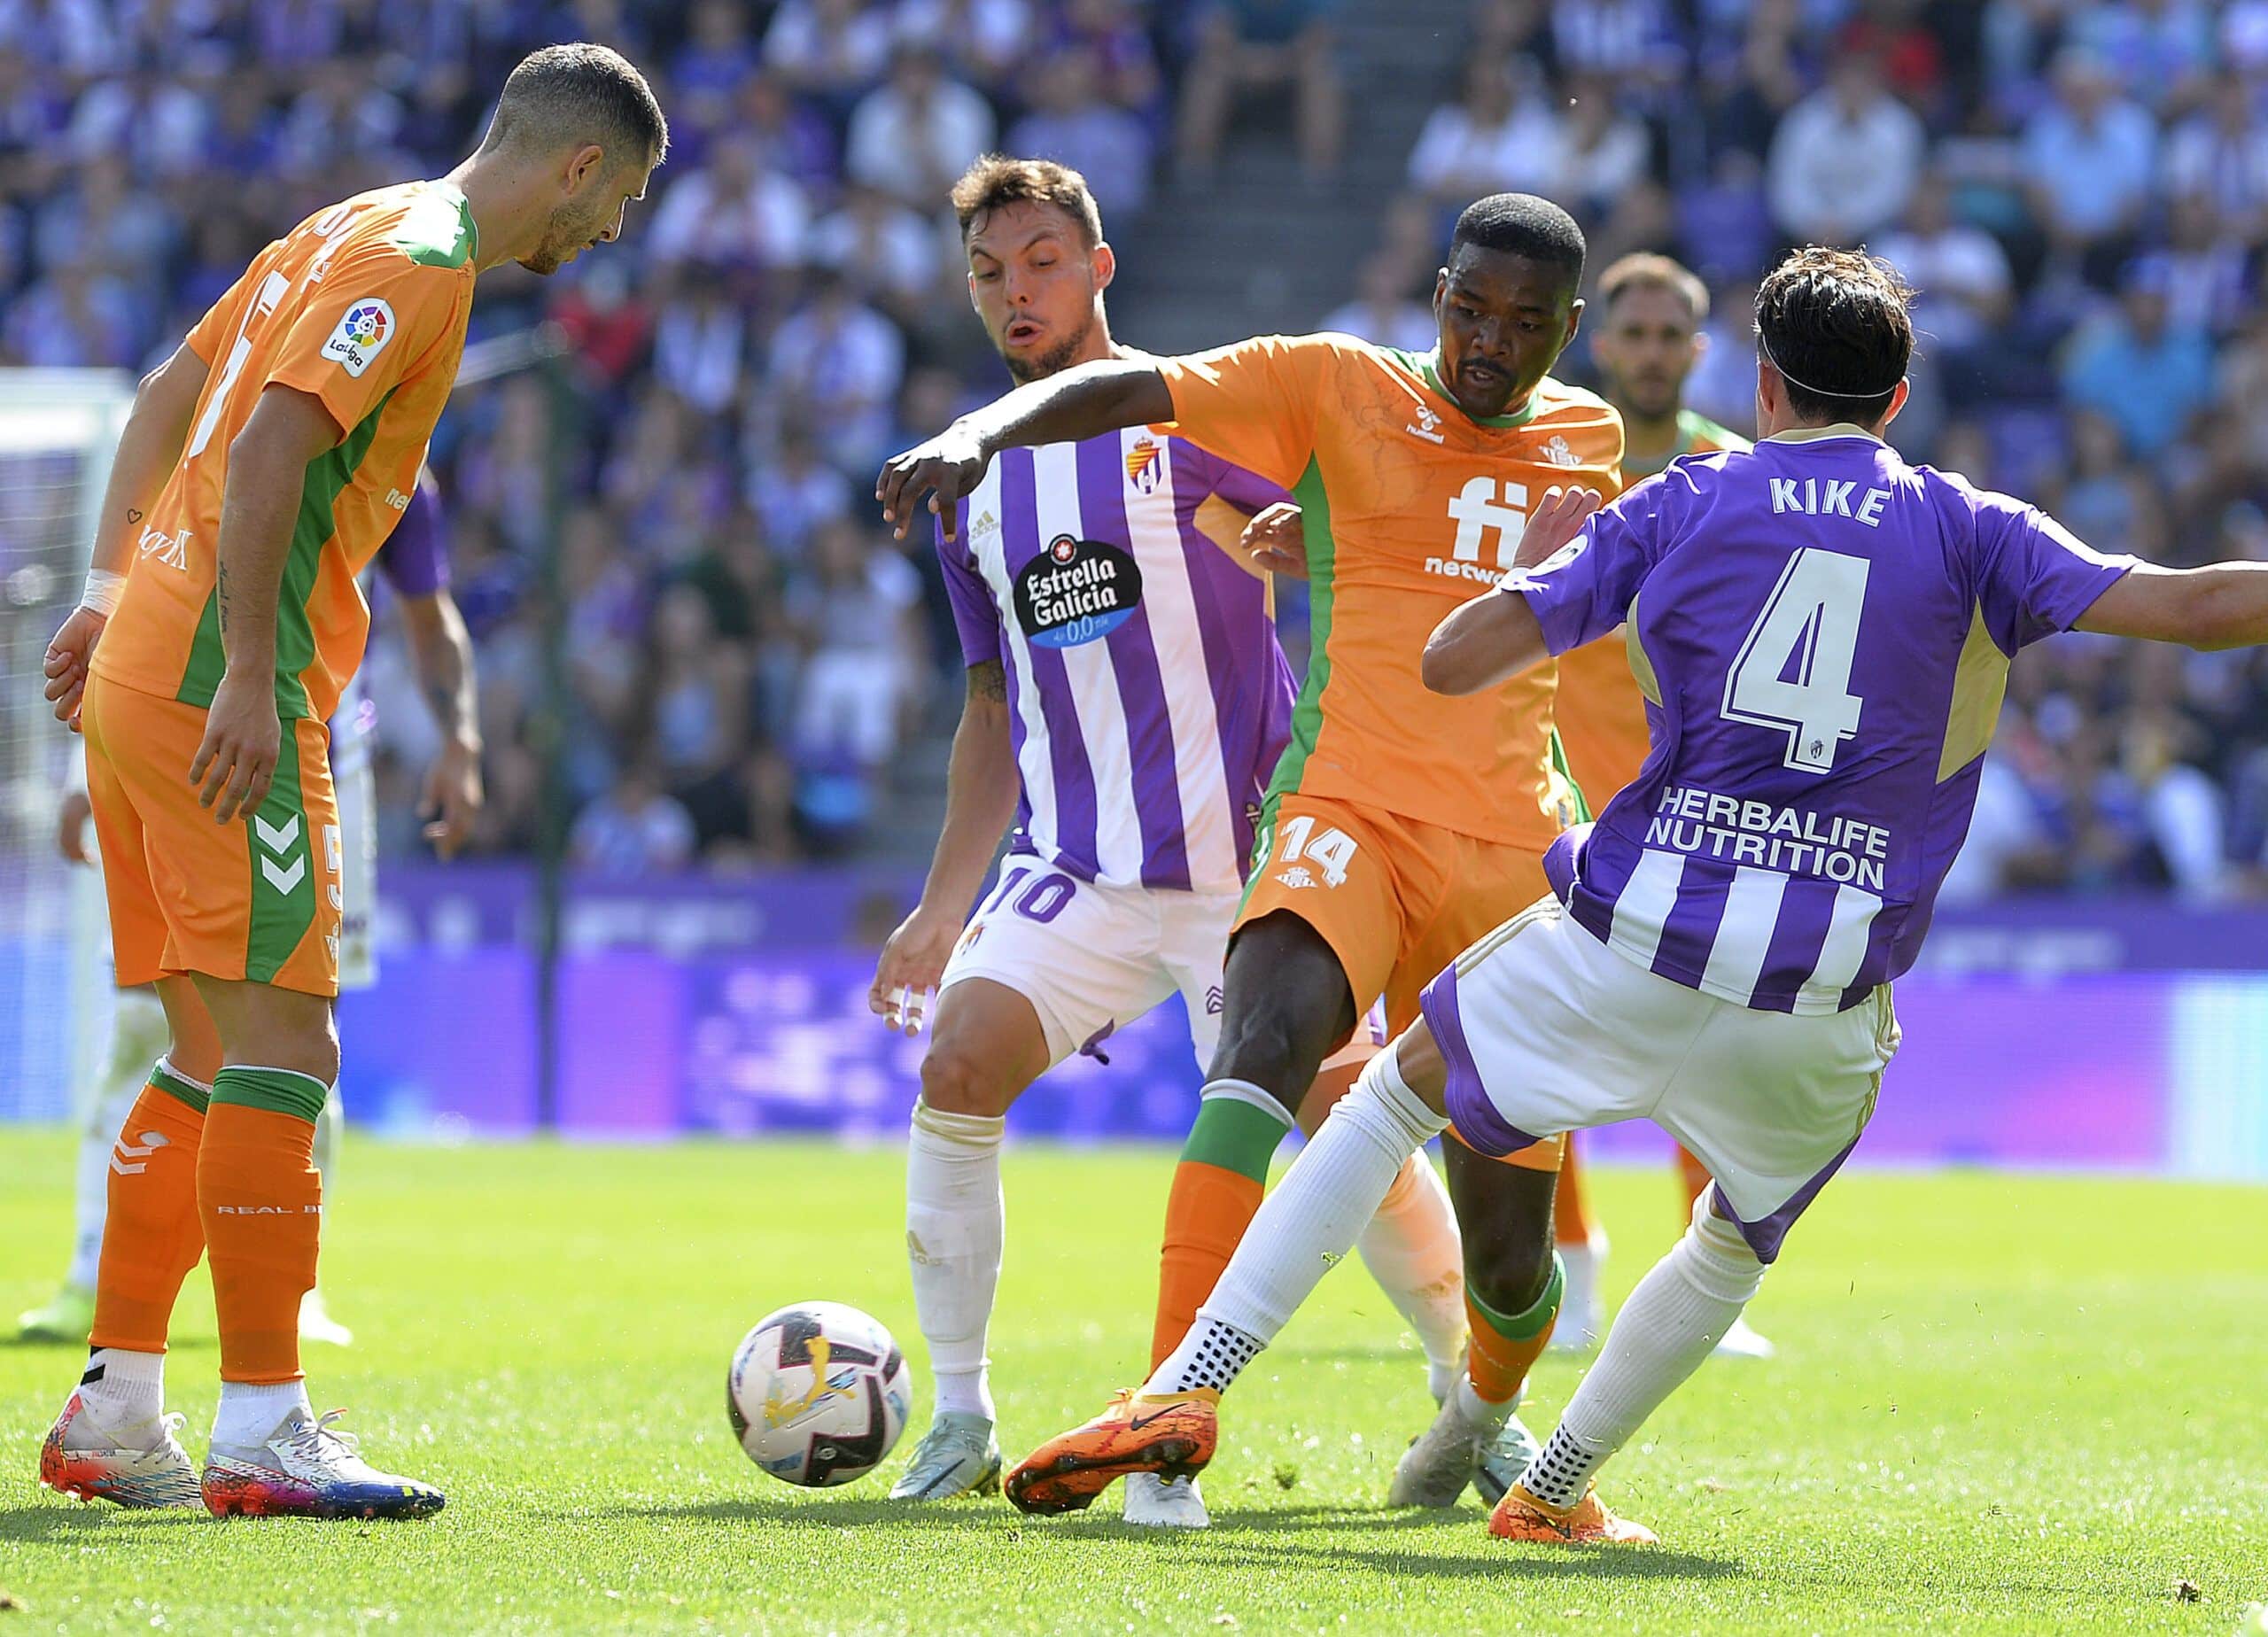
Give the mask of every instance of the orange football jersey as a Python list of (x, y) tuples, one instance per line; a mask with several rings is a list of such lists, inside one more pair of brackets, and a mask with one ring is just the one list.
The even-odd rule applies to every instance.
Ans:
[(317, 396), (339, 427), (339, 441), (305, 469), (298, 517), (278, 597), (276, 692), (282, 718), (329, 717), (362, 656), (369, 616), (356, 580), (405, 509), (462, 356), (475, 280), (475, 226), (462, 194), (450, 183), (419, 182), (366, 192), (309, 218), (268, 247), (189, 334), (186, 345), (211, 368), (182, 457), (138, 533), (138, 557), (93, 661), (94, 671), (123, 687), (208, 707), (225, 670), (215, 591), (218, 539), (229, 448), (270, 383)]
[(1449, 611), (1495, 584), (1513, 563), (1529, 508), (1553, 484), (1608, 485), (1622, 451), (1619, 416), (1596, 396), (1546, 378), (1520, 414), (1476, 422), (1443, 391), (1432, 358), (1376, 346), (1345, 335), (1263, 337), (1159, 364), (1172, 392), (1179, 435), (1292, 491), (1302, 507), (1313, 612), (1311, 655), (1288, 746), (1270, 790), (1349, 800), (1488, 841), (1542, 850), (1562, 828), (1564, 784), (1554, 776), (1549, 746), (1556, 674), (1549, 664), (1507, 687), (1456, 700), (1426, 691), (1418, 667), (1427, 637)]
[[(1570, 773), (1594, 814), (1602, 810), (1612, 796), (1637, 776), (1650, 750), (1650, 731), (1643, 699), (1634, 677), (1623, 631), (1561, 656), (1557, 719)], [(1660, 470), (1677, 456), (1750, 448), (1749, 441), (1692, 411), (1679, 415), (1680, 439), (1671, 454), (1647, 472), (1634, 469), (1626, 458), (1620, 476), (1631, 485)]]

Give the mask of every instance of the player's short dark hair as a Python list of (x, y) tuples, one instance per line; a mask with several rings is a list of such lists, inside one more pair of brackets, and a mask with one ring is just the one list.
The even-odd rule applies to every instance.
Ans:
[(640, 71), (618, 52), (594, 43), (545, 46), (524, 58), (508, 76), (482, 147), (485, 151), (509, 144), (534, 151), (548, 151), (592, 143), (604, 149), (610, 164), (643, 155), (654, 165), (667, 158), (668, 124), (652, 89)]
[(952, 187), (950, 197), (964, 244), (973, 230), (981, 230), (983, 219), (996, 210), (1017, 203), (1031, 203), (1052, 207), (1069, 216), (1078, 225), (1089, 249), (1103, 242), (1099, 209), (1082, 173), (1052, 160), (1015, 158), (993, 152), (977, 159)]
[(1697, 330), (1708, 320), (1711, 296), (1705, 283), (1695, 273), (1670, 257), (1651, 252), (1633, 252), (1618, 259), (1603, 273), (1598, 288), (1601, 304), (1610, 312), (1619, 297), (1629, 291), (1655, 290), (1667, 291), (1683, 302)]
[(1452, 234), (1450, 253), (1465, 245), (1518, 256), (1565, 273), (1569, 288), (1580, 285), (1588, 246), (1581, 230), (1572, 216), (1558, 206), (1533, 194), (1500, 193), (1477, 199), (1460, 213)]
[(1755, 301), (1755, 321), (1760, 348), (1786, 382), (1790, 407), (1806, 421), (1829, 416), (1870, 425), (1888, 411), (1896, 389), (1907, 374), (1915, 341), (1909, 306), (1915, 292), (1889, 264), (1862, 252), (1811, 246), (1792, 251), (1759, 284)]

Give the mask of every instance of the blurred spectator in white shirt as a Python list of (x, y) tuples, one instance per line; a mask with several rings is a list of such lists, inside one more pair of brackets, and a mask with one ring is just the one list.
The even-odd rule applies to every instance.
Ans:
[(765, 32), (762, 54), (765, 65), (791, 89), (845, 105), (852, 96), (880, 81), (887, 66), (892, 41), (889, 7), (866, 0), (784, 0)]
[(1981, 345), (2007, 321), (2013, 307), (2011, 274), (2007, 256), (1993, 236), (1953, 218), (1952, 189), (1944, 176), (1932, 173), (1918, 184), (1901, 225), (1881, 239), (1875, 249), (1919, 292), (1912, 306), (1915, 326), (1948, 351), (1958, 352)]
[(893, 54), (889, 81), (859, 101), (850, 119), (845, 165), (850, 178), (883, 190), (917, 210), (934, 210), (967, 166), (991, 145), (995, 136), (994, 116), (983, 96), (946, 75), (935, 50), (918, 45), (900, 45)]
[(1318, 326), (1322, 330), (1351, 334), (1377, 345), (1395, 347), (1420, 354), (1431, 352), (1438, 339), (1438, 324), (1430, 308), (1412, 299), (1403, 261), (1397, 256), (1384, 252), (1371, 255), (1362, 265), (1356, 298), (1327, 314)]
[(1799, 243), (1852, 245), (1888, 227), (1903, 211), (1921, 173), (1927, 139), (1920, 119), (1886, 89), (1879, 63), (1870, 54), (1853, 52), (1836, 58), (1828, 85), (1790, 108), (1773, 136), (1768, 162), (1768, 191), (1774, 213), (1782, 229)]
[(1563, 120), (1557, 173), (1548, 194), (1571, 211), (1586, 219), (1604, 213), (1647, 173), (1651, 142), (1644, 124), (1616, 106), (1613, 83), (1603, 77), (1590, 77), (1570, 85), (1570, 105)]
[(2021, 146), (2035, 214), (2059, 253), (2080, 259), (2088, 278), (2103, 286), (2113, 283), (2131, 246), (2132, 235), (2150, 199), (2156, 152), (2156, 127), (2148, 110), (2121, 96), (2104, 63), (2084, 50), (2066, 49), (2055, 61), (2054, 98), (2026, 122)]
[(1009, 133), (1006, 150), (1019, 156), (1052, 159), (1083, 174), (1106, 218), (1128, 216), (1142, 209), (1147, 201), (1151, 159), (1151, 137), (1139, 118), (1102, 97), (1099, 64), (1091, 50), (1067, 47), (1043, 63), (1028, 77), (1033, 108)]
[(570, 857), (579, 868), (612, 879), (631, 879), (682, 868), (692, 861), (696, 838), (695, 823), (682, 804), (665, 793), (650, 755), (633, 763), (620, 773), (612, 787), (586, 806), (572, 826), (569, 841)]
[(2177, 198), (2201, 198), (2210, 205), (2225, 229), (2252, 245), (2268, 236), (2268, 129), (2257, 117), (2250, 88), (2242, 76), (2231, 70), (2217, 78), (2208, 105), (2173, 130), (2165, 144), (2164, 175), (2166, 188)]
[(1512, 61), (1491, 58), (1473, 59), (1466, 67), (1459, 101), (1438, 106), (1425, 122), (1409, 161), (1411, 184), (1438, 206), (1461, 207), (1475, 197), (1506, 190), (1544, 191), (1556, 185), (1563, 147), (1559, 119), (1542, 96), (1526, 89)]
[(895, 39), (928, 48), (982, 83), (1004, 81), (1024, 59), (1032, 43), (1034, 19), (1027, 0), (900, 0), (894, 20)]
[(645, 237), (649, 254), (660, 263), (691, 261), (742, 268), (795, 266), (803, 261), (811, 210), (800, 187), (770, 168), (760, 140), (741, 136), (717, 143), (708, 164), (670, 181)]
[(890, 409), (903, 374), (905, 345), (897, 329), (881, 314), (859, 303), (841, 275), (827, 271), (816, 276), (812, 300), (782, 322), (773, 337), (767, 387), (781, 400), (802, 405), (817, 419), (819, 440), (837, 466), (862, 473), (878, 466), (884, 457)]
[(840, 274), (862, 299), (881, 302), (911, 322), (922, 317), (922, 303), (938, 296), (944, 279), (944, 242), (935, 224), (876, 188), (855, 184), (844, 188), (842, 207), (820, 221), (808, 240), (811, 262)]

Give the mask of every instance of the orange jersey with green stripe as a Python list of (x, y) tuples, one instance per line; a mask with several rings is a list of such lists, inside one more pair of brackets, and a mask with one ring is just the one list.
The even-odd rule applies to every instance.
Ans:
[(230, 446), (268, 384), (279, 384), (318, 397), (340, 429), (340, 441), (307, 465), (278, 598), (276, 694), (282, 717), (328, 718), (362, 657), (369, 616), (355, 578), (384, 541), (416, 489), (420, 463), (462, 358), (474, 284), (474, 224), (462, 195), (452, 183), (419, 182), (366, 192), (311, 217), (267, 248), (191, 331), (185, 343), (210, 369), (183, 454), (138, 534), (138, 555), (91, 668), (123, 687), (208, 707), (225, 670), (215, 592), (218, 541)]
[[(1627, 650), (1626, 632), (1619, 632), (1560, 656), (1557, 720), (1571, 775), (1581, 788), (1589, 810), (1596, 814), (1616, 792), (1636, 777), (1650, 751), (1650, 732), (1643, 702)], [(1626, 455), (1621, 476), (1630, 485), (1655, 474), (1680, 456), (1751, 448), (1749, 441), (1697, 412), (1682, 411), (1678, 416), (1679, 439), (1670, 454), (1646, 471), (1635, 470)]]
[(1287, 748), (1270, 791), (1349, 800), (1483, 840), (1542, 850), (1558, 834), (1564, 816), (1549, 752), (1556, 673), (1549, 663), (1506, 686), (1463, 699), (1433, 694), (1420, 682), (1419, 660), (1430, 632), (1455, 608), (1492, 585), (1512, 565), (1529, 508), (1553, 485), (1610, 485), (1622, 445), (1619, 417), (1599, 397), (1546, 378), (1520, 414), (1480, 423), (1444, 392), (1431, 359), (1327, 334), (1263, 337), (1158, 365), (1173, 394), (1177, 434), (1293, 492), (1302, 508), (1313, 613), (1310, 659)]

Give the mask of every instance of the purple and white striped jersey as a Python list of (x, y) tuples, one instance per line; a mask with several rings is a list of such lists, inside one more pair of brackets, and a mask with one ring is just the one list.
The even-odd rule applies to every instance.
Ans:
[(1225, 892), (1241, 885), (1255, 809), (1288, 734), (1294, 685), (1273, 628), (1265, 586), (1215, 542), (1284, 492), (1181, 439), (1138, 427), (1076, 442), (1004, 451), (959, 509), (955, 540), (936, 542), (967, 663), (1003, 663), (1021, 789), (1014, 849), (1103, 884)]
[(2039, 509), (1919, 466), (1852, 425), (1767, 438), (1751, 452), (1682, 458), (1597, 514), (1565, 553), (1504, 589), (1525, 594), (1556, 655), (1627, 624), (1630, 660), (1647, 700), (1652, 748), (1638, 778), (1612, 800), (1595, 826), (1565, 838), (1547, 864), (1571, 916), (1623, 955), (1676, 981), (1750, 1008), (1815, 1014), (1845, 1009), (1911, 966), (1927, 931), (1938, 890), (1967, 833), (2011, 656), (2023, 646), (2070, 627), (2134, 562), (2093, 553)]

